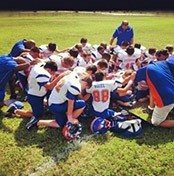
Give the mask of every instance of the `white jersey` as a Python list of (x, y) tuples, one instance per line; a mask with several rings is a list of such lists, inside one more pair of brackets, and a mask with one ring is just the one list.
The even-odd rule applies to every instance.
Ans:
[(134, 52), (130, 57), (123, 49), (122, 51), (120, 50), (118, 54), (118, 60), (122, 61), (123, 62), (119, 65), (121, 69), (127, 69), (132, 68), (133, 64), (134, 65), (137, 58), (141, 57), (141, 50), (136, 48), (133, 50), (135, 50)]
[[(22, 58), (24, 58), (26, 63), (29, 63), (35, 59), (28, 53), (27, 54), (27, 55)], [(26, 76), (25, 72), (22, 70), (20, 71), (18, 71), (18, 73), (24, 76)], [(30, 68), (27, 69), (30, 70), (31, 69), (31, 65)]]
[(33, 95), (40, 97), (45, 96), (47, 92), (47, 91), (44, 86), (44, 85), (50, 81), (51, 77), (50, 73), (46, 70), (42, 67), (44, 66), (40, 66), (40, 63), (39, 65), (35, 65), (31, 70), (29, 74), (28, 81), (29, 90), (28, 88), (28, 94)]
[(119, 87), (120, 87), (123, 85), (114, 80), (105, 80), (103, 81), (95, 81), (93, 82), (91, 87), (88, 89), (86, 89), (86, 92), (92, 94), (93, 100), (92, 104), (95, 111), (99, 112), (103, 112), (105, 110), (109, 108), (110, 100), (110, 93)]
[[(62, 78), (57, 84), (58, 85), (54, 87), (51, 93), (48, 101), (50, 107), (51, 104), (61, 104), (65, 102), (70, 98), (68, 97), (69, 93), (72, 95), (76, 96), (80, 94), (81, 92), (81, 85), (79, 80), (79, 76), (74, 72), (71, 72), (70, 74)], [(56, 87), (58, 86), (59, 88)]]
[(48, 47), (48, 45), (44, 44), (46, 45), (41, 45), (39, 48), (43, 59), (46, 59), (51, 56), (54, 52), (49, 50)]

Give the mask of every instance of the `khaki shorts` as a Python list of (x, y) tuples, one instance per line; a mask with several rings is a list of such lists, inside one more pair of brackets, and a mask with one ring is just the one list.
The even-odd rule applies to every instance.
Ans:
[(166, 120), (167, 117), (169, 113), (174, 107), (174, 103), (169, 105), (168, 105), (161, 108), (160, 108), (156, 106), (155, 107), (153, 111), (152, 117), (151, 119), (151, 123), (156, 126), (157, 126), (165, 120)]

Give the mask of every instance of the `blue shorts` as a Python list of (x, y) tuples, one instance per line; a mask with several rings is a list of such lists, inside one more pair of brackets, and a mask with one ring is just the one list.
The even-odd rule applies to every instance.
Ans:
[(149, 96), (149, 89), (147, 90), (137, 90), (135, 94), (135, 98), (138, 102), (139, 99), (147, 97), (148, 94)]
[(44, 97), (46, 96), (40, 97), (32, 95), (29, 95), (28, 93), (27, 98), (27, 99), (29, 103), (31, 106), (33, 114), (36, 118), (39, 118), (43, 116), (44, 112)]
[(23, 91), (24, 89), (25, 94), (27, 94), (28, 86), (28, 84), (27, 77), (19, 73), (17, 73), (17, 76), (19, 80), (22, 85)]
[(4, 102), (3, 101), (5, 97), (5, 89), (0, 89), (0, 102)]
[[(56, 121), (60, 127), (64, 127), (68, 119), (67, 118), (66, 114), (68, 106), (68, 103), (66, 102), (62, 104), (51, 104), (49, 107), (49, 109), (55, 116)], [(85, 101), (83, 100), (75, 100), (74, 103), (74, 110), (84, 108), (85, 106)]]

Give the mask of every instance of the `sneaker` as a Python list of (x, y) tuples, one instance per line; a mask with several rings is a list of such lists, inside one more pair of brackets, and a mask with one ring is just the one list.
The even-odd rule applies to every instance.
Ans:
[(6, 112), (5, 117), (11, 117), (15, 114), (15, 110), (18, 108), (13, 104), (12, 103), (9, 107), (9, 108)]
[(32, 116), (30, 120), (26, 125), (26, 129), (29, 130), (32, 128), (32, 127), (37, 126), (37, 122), (39, 121), (34, 115), (33, 118)]

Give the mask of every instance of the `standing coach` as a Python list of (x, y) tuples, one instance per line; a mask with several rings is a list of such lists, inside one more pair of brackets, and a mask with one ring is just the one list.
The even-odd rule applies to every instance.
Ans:
[(134, 33), (133, 28), (129, 26), (129, 22), (125, 20), (123, 21), (122, 21), (121, 25), (117, 28), (113, 34), (111, 39), (110, 40), (109, 44), (110, 44), (111, 47), (115, 39), (117, 39), (116, 45), (122, 46), (120, 45), (124, 42), (128, 42), (130, 46), (132, 43), (133, 45), (133, 41)]

